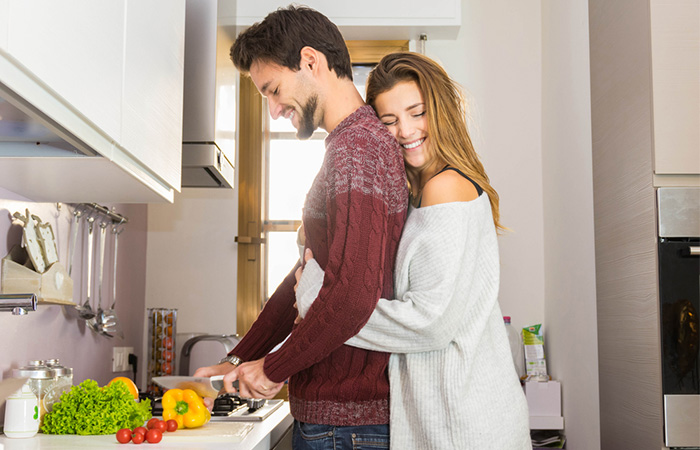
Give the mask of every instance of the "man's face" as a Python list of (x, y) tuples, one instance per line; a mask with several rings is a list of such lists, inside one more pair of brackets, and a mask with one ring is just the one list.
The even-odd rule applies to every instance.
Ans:
[(255, 61), (250, 67), (250, 76), (253, 82), (262, 95), (268, 99), (270, 113), (272, 118), (276, 119), (281, 116), (289, 119), (297, 130), (297, 139), (308, 139), (319, 126), (322, 119), (318, 106), (318, 95), (314, 91), (312, 81), (309, 74), (302, 70), (296, 72), (273, 63)]

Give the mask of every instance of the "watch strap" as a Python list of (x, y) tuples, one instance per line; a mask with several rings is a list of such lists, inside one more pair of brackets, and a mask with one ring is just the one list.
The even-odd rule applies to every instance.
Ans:
[(239, 365), (242, 362), (240, 358), (234, 355), (227, 355), (227, 356), (223, 358), (219, 361), (219, 365), (220, 364), (227, 362), (231, 364), (235, 367)]

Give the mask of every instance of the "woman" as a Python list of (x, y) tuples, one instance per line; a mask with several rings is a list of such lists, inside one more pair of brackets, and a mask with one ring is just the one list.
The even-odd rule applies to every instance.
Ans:
[[(417, 53), (397, 53), (386, 56), (371, 73), (367, 82), (367, 101), (402, 146), (411, 194), (411, 206), (398, 251), (395, 273), (395, 300), (381, 299), (366, 326), (346, 344), (353, 346), (392, 353), (389, 364), (391, 448), (396, 449), (480, 449), (518, 450), (531, 448), (526, 401), (516, 374), (498, 301), (499, 263), (496, 229), (500, 229), (497, 194), (492, 187), (468, 135), (463, 98), (457, 86), (437, 63)], [(309, 310), (321, 286), (323, 271), (307, 251), (307, 262), (297, 288), (297, 302), (301, 318)]]

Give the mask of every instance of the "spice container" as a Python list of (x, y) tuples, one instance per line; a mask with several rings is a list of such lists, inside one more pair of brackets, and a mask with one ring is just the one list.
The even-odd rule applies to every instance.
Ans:
[(39, 414), (40, 425), (46, 412), (45, 400), (47, 392), (51, 389), (56, 381), (55, 371), (45, 365), (43, 361), (39, 360), (32, 360), (25, 366), (13, 370), (13, 376), (17, 378), (28, 378), (27, 384), (35, 396), (37, 397)]
[(32, 391), (28, 383), (25, 383), (22, 388), (7, 398), (6, 403), (3, 433), (10, 438), (29, 438), (34, 436), (38, 431), (40, 422), (39, 417), (39, 411), (37, 397)]
[(70, 390), (73, 384), (73, 372), (72, 368), (64, 367), (58, 359), (45, 360), (45, 365), (55, 372), (56, 380), (52, 387), (48, 389), (44, 401), (44, 405), (47, 412), (52, 411), (53, 404), (59, 401), (62, 393)]
[(159, 308), (148, 308), (148, 337), (149, 335), (147, 368), (148, 374), (148, 392), (156, 395), (160, 395), (164, 392), (160, 387), (151, 381), (154, 376), (176, 375), (175, 371), (176, 365), (175, 342), (177, 315), (177, 309)]

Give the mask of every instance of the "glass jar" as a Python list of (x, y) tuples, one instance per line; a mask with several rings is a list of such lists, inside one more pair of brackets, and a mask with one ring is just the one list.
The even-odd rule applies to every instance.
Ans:
[(73, 372), (72, 368), (64, 367), (58, 359), (45, 360), (45, 365), (55, 372), (56, 380), (52, 387), (48, 390), (44, 399), (44, 405), (47, 412), (52, 411), (53, 404), (59, 401), (62, 393), (70, 390), (73, 384)]
[(20, 378), (28, 378), (27, 384), (38, 399), (39, 415), (40, 424), (43, 424), (43, 416), (47, 411), (45, 405), (45, 400), (47, 392), (51, 389), (56, 381), (55, 371), (44, 364), (44, 361), (38, 360), (32, 360), (25, 366), (13, 370), (13, 377)]

